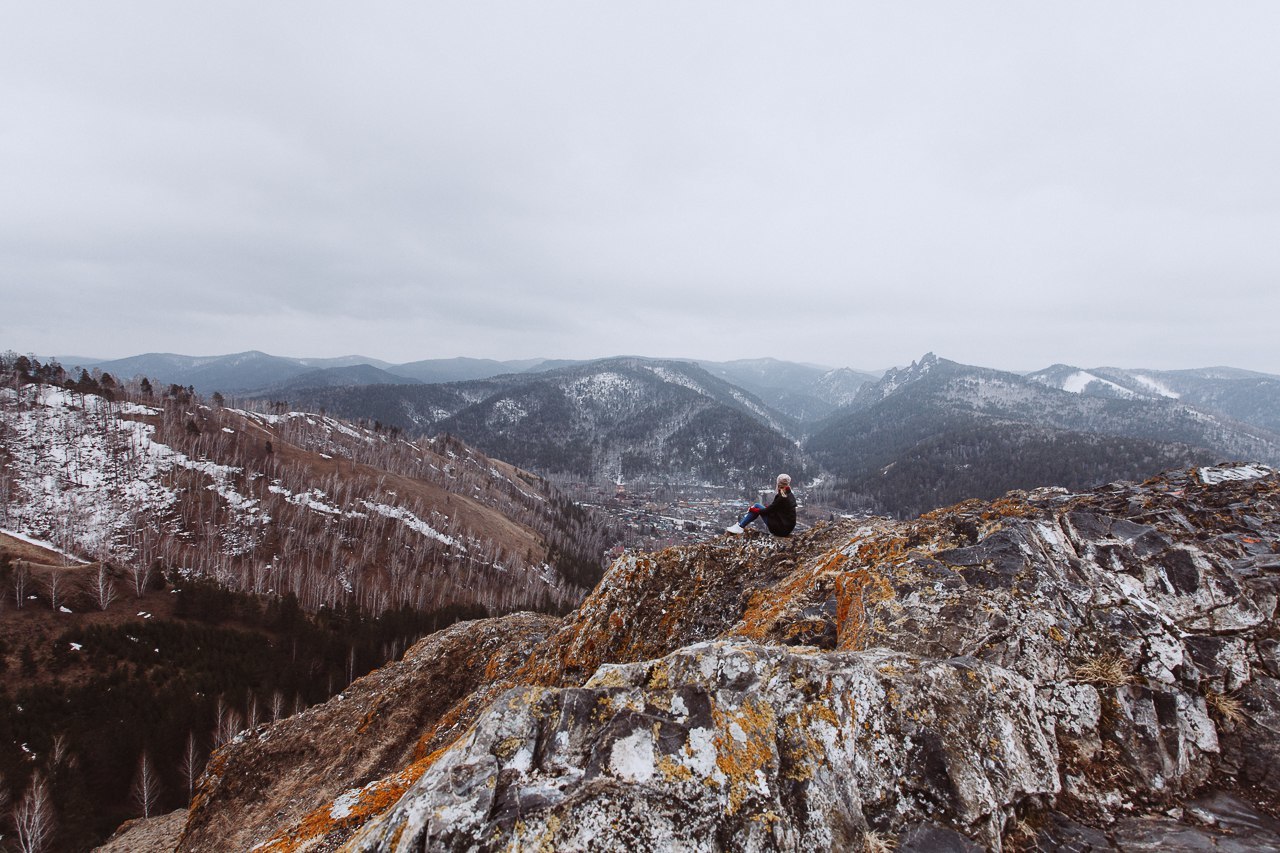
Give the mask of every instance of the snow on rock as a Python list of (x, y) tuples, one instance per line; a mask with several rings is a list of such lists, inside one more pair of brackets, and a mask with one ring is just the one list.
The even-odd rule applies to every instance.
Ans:
[(1241, 481), (1262, 478), (1275, 473), (1274, 469), (1264, 465), (1244, 465), (1242, 466), (1216, 467), (1200, 468), (1198, 472), (1201, 481), (1206, 484), (1211, 485), (1233, 480)]
[[(1079, 495), (964, 503), (908, 523), (877, 519), (808, 530), (780, 552), (767, 542), (669, 549), (656, 555), (626, 554), (565, 624), (471, 708), (481, 709), (464, 735), (432, 741), (444, 745), (396, 805), (364, 826), (343, 849), (601, 849), (759, 850), (862, 849), (875, 837), (907, 848), (916, 835), (947, 839), (951, 849), (1002, 849), (1016, 836), (1019, 849), (1059, 849), (1120, 819), (1150, 821), (1125, 830), (1193, 841), (1207, 849), (1230, 832), (1183, 821), (1166, 830), (1152, 821), (1218, 784), (1269, 792), (1280, 783), (1280, 658), (1271, 629), (1280, 596), (1280, 562), (1272, 546), (1280, 535), (1280, 477), (1261, 466), (1231, 466), (1217, 479), (1196, 470)], [(1258, 828), (1267, 849), (1280, 848), (1280, 832)]]

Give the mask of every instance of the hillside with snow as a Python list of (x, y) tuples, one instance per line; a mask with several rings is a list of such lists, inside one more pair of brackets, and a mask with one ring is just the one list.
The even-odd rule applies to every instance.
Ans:
[(773, 409), (753, 394), (688, 362), (618, 357), (534, 373), (505, 375), (483, 380), (426, 386), (387, 386), (317, 389), (295, 395), (311, 408), (371, 418), (422, 434), (446, 432), (460, 437), (489, 454), (527, 468), (592, 481), (624, 479), (687, 484), (738, 484), (769, 481), (781, 469), (798, 475), (806, 465), (796, 445), (799, 422)]
[(1054, 485), (1076, 490), (1111, 480), (1141, 480), (1163, 469), (1238, 459), (1280, 464), (1280, 435), (1257, 422), (1239, 421), (1208, 405), (1197, 405), (1164, 377), (1139, 373), (1127, 376), (1060, 365), (1026, 376), (958, 363), (929, 354), (907, 367), (890, 371), (878, 382), (863, 386), (853, 404), (815, 429), (804, 446), (832, 476), (831, 487), (841, 500), (907, 516), (965, 498), (990, 498), (1010, 489)]
[(403, 435), (298, 411), (259, 412), (205, 405), (197, 399), (166, 397), (145, 401), (115, 400), (40, 383), (0, 389), (0, 527), (88, 560), (161, 567), (211, 578), (232, 589), (256, 593), (295, 593), (306, 609), (355, 603), (372, 614), (403, 605), (424, 610), (457, 602), (496, 608), (563, 606), (581, 597), (606, 544), (596, 524), (537, 477), (486, 457), (455, 441), (408, 440)]

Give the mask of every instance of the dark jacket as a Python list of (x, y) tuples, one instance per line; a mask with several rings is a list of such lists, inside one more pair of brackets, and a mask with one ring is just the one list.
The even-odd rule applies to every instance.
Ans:
[(797, 521), (796, 514), (797, 502), (793, 492), (789, 491), (784, 492), (780, 490), (769, 505), (760, 514), (772, 534), (776, 536), (789, 536), (796, 526)]

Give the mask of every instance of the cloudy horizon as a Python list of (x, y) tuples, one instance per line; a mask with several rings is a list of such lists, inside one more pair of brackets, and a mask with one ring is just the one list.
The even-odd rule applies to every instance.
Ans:
[(108, 360), (152, 351), (212, 356), (249, 350), (313, 359), (359, 354), (396, 364), (438, 357), (595, 359), (624, 353), (721, 361), (764, 357), (869, 370), (908, 363), (928, 351), (960, 362), (1025, 371), (1056, 364), (1166, 369), (1227, 365), (1280, 375), (1280, 349), (1270, 342), (1280, 302), (1280, 171), (1274, 168), (1280, 128), (1280, 6), (1264, 3), (911, 4), (444, 4), (222, 3), (207, 7), (136, 1), (128, 4), (24, 4), (0, 14), (0, 153), (10, 165), (0, 183), (0, 349)]

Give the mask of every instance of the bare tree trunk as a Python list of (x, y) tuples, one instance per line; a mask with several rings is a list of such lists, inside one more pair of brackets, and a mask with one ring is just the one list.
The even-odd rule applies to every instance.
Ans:
[(154, 815), (158, 807), (161, 791), (159, 779), (148, 753), (144, 750), (140, 755), (138, 767), (131, 790), (131, 797), (134, 804), (141, 812), (143, 818), (149, 818)]
[(18, 849), (23, 853), (43, 853), (54, 835), (55, 821), (48, 784), (38, 771), (33, 776), (29, 788), (14, 809), (12, 815), (18, 842)]
[(217, 703), (216, 726), (214, 734), (214, 746), (218, 747), (232, 740), (243, 728), (243, 719), (239, 711), (225, 704), (224, 700), (220, 696)]
[(179, 768), (183, 780), (186, 785), (188, 804), (194, 797), (194, 789), (203, 769), (205, 762), (201, 760), (198, 745), (193, 732), (189, 732), (183, 752)]
[(105, 565), (101, 565), (93, 589), (94, 600), (100, 610), (106, 611), (115, 598), (115, 588), (114, 583)]
[(25, 561), (16, 561), (14, 565), (14, 570), (12, 576), (12, 582), (14, 591), (16, 607), (20, 609), (24, 606), (25, 602), (27, 589), (30, 581), (30, 573)]

